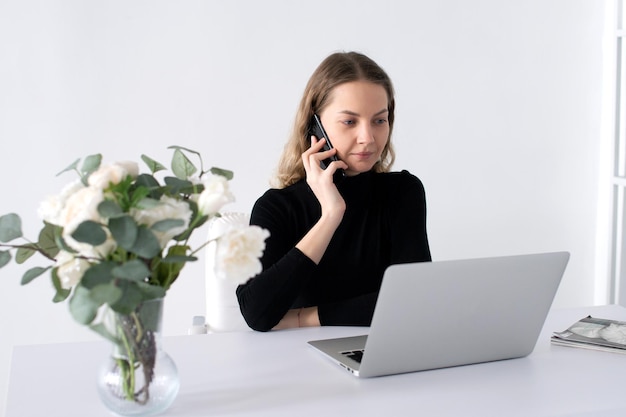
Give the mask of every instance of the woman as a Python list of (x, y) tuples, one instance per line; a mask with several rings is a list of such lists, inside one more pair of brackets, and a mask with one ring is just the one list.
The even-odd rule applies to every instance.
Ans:
[[(391, 264), (431, 260), (426, 230), (426, 213), (424, 189), (419, 179), (406, 171), (389, 172), (395, 157), (390, 139), (394, 120), (394, 93), (391, 81), (382, 68), (369, 58), (359, 53), (333, 53), (321, 63), (309, 80), (300, 103), (293, 131), (283, 153), (278, 170), (278, 188), (269, 190), (257, 200), (251, 215), (251, 223), (271, 231), (262, 260), (263, 272), (237, 288), (237, 295), (243, 317), (252, 329), (262, 331), (295, 327), (327, 325), (369, 325), (384, 271)], [(310, 135), (310, 125), (314, 114), (318, 114), (334, 148), (324, 152), (325, 139)], [(319, 162), (332, 156), (339, 158), (323, 170)], [(343, 178), (336, 180), (340, 169), (344, 171)]]

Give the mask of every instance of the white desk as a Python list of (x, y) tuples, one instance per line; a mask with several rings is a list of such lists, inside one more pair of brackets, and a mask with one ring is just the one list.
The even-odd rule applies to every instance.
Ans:
[[(554, 310), (549, 317), (534, 352), (526, 358), (491, 363), (362, 380), (347, 373), (307, 346), (307, 340), (364, 333), (364, 328), (317, 328), (266, 333), (248, 332), (164, 338), (164, 346), (177, 363), (181, 380), (181, 390), (177, 399), (164, 416), (285, 416), (292, 417), (350, 415), (367, 416), (527, 416), (626, 417), (626, 355), (555, 346), (551, 346), (549, 338), (553, 330), (562, 330), (587, 314), (626, 321), (626, 309), (615, 306)], [(96, 368), (110, 351), (106, 342), (90, 342), (14, 347), (11, 367), (6, 417), (56, 416), (71, 417), (111, 416), (100, 403), (95, 387)]]

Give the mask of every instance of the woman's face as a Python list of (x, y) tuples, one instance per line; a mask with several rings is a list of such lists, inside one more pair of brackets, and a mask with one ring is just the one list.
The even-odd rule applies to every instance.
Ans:
[(346, 175), (350, 176), (369, 171), (380, 158), (382, 152), (389, 138), (388, 105), (388, 99), (384, 87), (367, 81), (355, 81), (338, 85), (331, 92), (329, 103), (319, 115), (332, 144), (337, 150), (337, 156), (348, 165)]

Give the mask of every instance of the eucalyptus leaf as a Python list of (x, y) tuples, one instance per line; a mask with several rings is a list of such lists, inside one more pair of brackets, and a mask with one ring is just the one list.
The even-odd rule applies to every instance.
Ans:
[(129, 314), (136, 310), (136, 309), (143, 300), (146, 299), (139, 287), (137, 282), (126, 280), (119, 280), (118, 285), (123, 295), (114, 303), (109, 306), (115, 311), (122, 314)]
[(90, 291), (79, 284), (75, 289), (73, 294), (69, 301), (69, 309), (71, 314), (76, 321), (81, 324), (88, 325), (96, 318), (98, 309), (101, 306), (97, 302), (90, 297)]
[(145, 299), (155, 299), (165, 297), (166, 291), (163, 287), (146, 283), (138, 282), (138, 287), (144, 295)]
[(201, 158), (201, 154), (198, 152), (194, 150), (187, 148), (175, 145), (171, 145), (173, 146), (169, 146), (168, 149), (183, 150), (187, 152), (195, 154), (200, 158)]
[(32, 255), (36, 253), (37, 248), (33, 245), (27, 245), (20, 247), (17, 249), (15, 257), (16, 263), (21, 264), (28, 260)]
[(171, 164), (172, 171), (176, 177), (182, 180), (186, 180), (187, 179), (197, 172), (197, 169), (192, 162), (188, 159), (186, 155), (177, 148), (174, 153), (172, 160), (172, 166)]
[(165, 177), (164, 181), (170, 190), (170, 194), (191, 193), (197, 188), (189, 181), (174, 177)]
[(152, 230), (158, 232), (166, 232), (174, 228), (178, 227), (183, 226), (185, 222), (181, 219), (164, 219), (153, 224), (151, 227)]
[(96, 323), (98, 324), (93, 324), (89, 326), (91, 330), (97, 333), (101, 336), (113, 343), (117, 345), (123, 343), (117, 337), (109, 332), (106, 326), (102, 323)]
[(60, 250), (59, 246), (57, 242), (57, 237), (61, 237), (62, 228), (58, 226), (50, 224), (51, 223), (44, 222), (44, 226), (40, 232), (38, 238), (37, 247), (42, 251), (49, 257), (54, 258), (58, 254)]
[(135, 181), (135, 185), (138, 187), (146, 187), (150, 191), (149, 196), (155, 200), (159, 200), (163, 193), (162, 191), (162, 187), (156, 179), (152, 175), (146, 174), (140, 174)]
[(93, 246), (98, 246), (106, 241), (107, 236), (102, 226), (98, 223), (90, 220), (86, 220), (81, 223), (71, 235), (75, 240), (82, 243), (86, 243)]
[(116, 202), (109, 200), (105, 200), (100, 203), (97, 208), (98, 212), (102, 217), (107, 218), (114, 218), (124, 214), (122, 209)]
[(14, 213), (10, 213), (0, 217), (0, 242), (8, 242), (23, 236), (20, 216)]
[(80, 161), (80, 158), (79, 158), (74, 161), (74, 162), (64, 169), (55, 175), (57, 176), (61, 175), (63, 173), (70, 171), (77, 170), (78, 165)]
[(123, 294), (121, 289), (112, 283), (102, 284), (98, 285), (91, 289), (90, 296), (97, 304), (101, 305), (106, 304), (111, 305), (119, 301)]
[(147, 227), (143, 226), (139, 226), (137, 238), (133, 247), (129, 251), (135, 254), (142, 258), (149, 259), (157, 256), (161, 251), (160, 243), (154, 234)]
[(56, 303), (64, 301), (71, 294), (71, 290), (63, 288), (57, 273), (59, 268), (54, 268), (51, 272), (51, 277), (53, 286), (55, 289), (55, 295), (52, 302)]
[(0, 268), (8, 264), (12, 258), (10, 252), (8, 251), (0, 251)]
[(52, 267), (33, 267), (35, 268), (31, 268), (25, 272), (23, 276), (21, 281), (21, 285), (25, 285), (27, 284), (51, 268)]
[(126, 215), (121, 217), (113, 218), (109, 220), (109, 229), (113, 238), (121, 248), (128, 250), (132, 249), (137, 238), (138, 232), (138, 227), (135, 221), (132, 217)]
[(126, 262), (118, 267), (113, 268), (112, 273), (115, 277), (133, 280), (138, 281), (142, 281), (149, 276), (151, 272), (145, 264), (145, 263), (137, 259)]
[(62, 236), (58, 235), (55, 234), (54, 239), (56, 245), (59, 249), (73, 254), (77, 253), (76, 250), (75, 250), (66, 243)]
[(102, 159), (102, 154), (93, 154), (95, 155), (90, 155), (85, 158), (82, 165), (81, 169), (81, 173), (83, 177), (88, 177), (92, 173), (96, 171), (100, 166)]
[(234, 176), (234, 172), (229, 170), (218, 168), (213, 166), (210, 170), (211, 173), (215, 175), (220, 175), (224, 177), (228, 180), (232, 180)]
[(151, 209), (156, 207), (162, 204), (160, 201), (152, 198), (143, 198), (137, 203), (136, 207), (139, 209), (143, 209), (143, 210), (147, 209)]
[(112, 271), (117, 265), (115, 262), (109, 261), (105, 261), (98, 263), (94, 264), (89, 268), (85, 272), (81, 280), (81, 285), (86, 289), (91, 289), (101, 284), (106, 284), (114, 280), (114, 277)]
[(166, 170), (166, 167), (146, 155), (142, 154), (141, 158), (148, 167), (153, 174), (159, 171)]

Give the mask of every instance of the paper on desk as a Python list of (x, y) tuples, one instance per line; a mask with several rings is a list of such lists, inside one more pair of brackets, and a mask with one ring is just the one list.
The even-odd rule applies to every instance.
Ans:
[(607, 351), (626, 354), (626, 322), (599, 318), (595, 318), (588, 316), (575, 323), (566, 330), (562, 332), (554, 332), (551, 338), (551, 342), (556, 345), (575, 347), (597, 350)]

